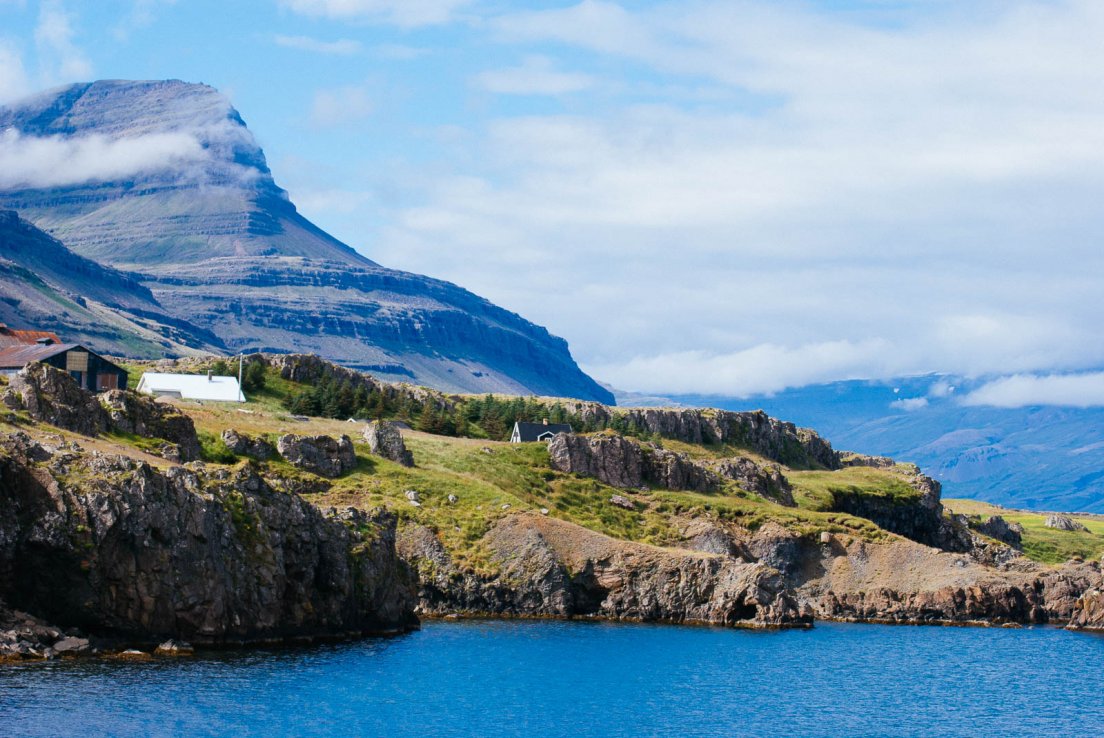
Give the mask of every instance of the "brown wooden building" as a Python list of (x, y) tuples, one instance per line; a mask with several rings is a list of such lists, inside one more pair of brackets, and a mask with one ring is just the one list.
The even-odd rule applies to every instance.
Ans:
[(127, 388), (127, 371), (80, 345), (52, 343), (50, 338), (40, 338), (39, 343), (10, 345), (0, 349), (0, 373), (11, 374), (18, 372), (28, 364), (38, 361), (68, 372), (82, 388), (94, 392)]

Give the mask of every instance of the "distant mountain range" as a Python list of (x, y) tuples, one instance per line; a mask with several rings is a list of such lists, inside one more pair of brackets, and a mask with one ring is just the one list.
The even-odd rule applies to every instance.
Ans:
[[(449, 391), (532, 393), (612, 402), (612, 395), (578, 368), (564, 339), (451, 283), (379, 266), (310, 223), (275, 183), (261, 148), (227, 99), (209, 86), (173, 81), (102, 81), (64, 87), (0, 108), (0, 142), (10, 148), (24, 147), (38, 159), (0, 173), (0, 207), (13, 211), (110, 276), (106, 282), (71, 271), (60, 281), (62, 253), (56, 246), (31, 260), (28, 251), (16, 253), (0, 240), (0, 253), (9, 263), (2, 292), (11, 324), (45, 320), (44, 304), (21, 267), (67, 296), (106, 305), (119, 302), (129, 316), (101, 328), (99, 307), (58, 312), (50, 329), (86, 340), (100, 350), (143, 356), (197, 349), (313, 352), (391, 380), (413, 381)], [(64, 166), (47, 166), (55, 155)]]
[(712, 396), (678, 396), (672, 399), (682, 403), (736, 409), (761, 408), (773, 416), (814, 428), (839, 448), (915, 462), (944, 484), (944, 496), (976, 498), (1008, 506), (1042, 510), (1061, 510), (1104, 513), (1104, 408), (1031, 407), (1009, 408), (964, 405), (960, 399), (983, 382), (964, 378), (932, 375), (885, 381), (846, 381), (787, 390), (774, 395), (738, 399)]

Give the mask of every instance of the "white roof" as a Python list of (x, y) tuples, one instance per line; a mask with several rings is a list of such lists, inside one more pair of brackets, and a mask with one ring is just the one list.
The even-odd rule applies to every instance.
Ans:
[(137, 388), (138, 392), (149, 394), (178, 396), (187, 399), (233, 402), (244, 402), (245, 398), (235, 377), (160, 373), (148, 372), (142, 375)]

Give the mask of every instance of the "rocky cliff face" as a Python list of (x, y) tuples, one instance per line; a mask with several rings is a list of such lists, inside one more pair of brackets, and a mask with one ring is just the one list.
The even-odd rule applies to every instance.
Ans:
[(812, 430), (770, 417), (761, 411), (737, 412), (713, 409), (683, 408), (613, 408), (594, 402), (567, 403), (565, 409), (582, 423), (589, 422), (605, 426), (615, 422), (627, 433), (649, 435), (696, 444), (729, 444), (748, 449), (767, 458), (794, 468), (816, 468), (837, 469), (841, 467), (840, 455), (832, 449), (831, 444)]
[(684, 454), (671, 451), (654, 444), (643, 444), (635, 440), (611, 433), (586, 436), (562, 433), (556, 435), (548, 444), (551, 467), (556, 470), (595, 478), (609, 485), (626, 489), (651, 486), (667, 489), (709, 492), (722, 488), (726, 480), (735, 481), (741, 488), (787, 505), (794, 505), (790, 486), (777, 467), (765, 467), (746, 457), (734, 457), (713, 462), (696, 461)]
[(127, 458), (75, 452), (70, 448), (46, 448), (19, 434), (0, 439), (0, 599), (54, 623), (145, 638), (173, 637), (212, 643), (400, 629), (413, 625), (414, 579), (395, 553), (395, 518), (385, 513), (320, 511), (296, 495), (276, 491), (248, 466), (208, 471), (201, 466), (160, 470)]
[(403, 556), (421, 571), (420, 609), (428, 614), (458, 613), (488, 615), (582, 617), (599, 617), (607, 619), (706, 623), (747, 627), (777, 627), (806, 625), (811, 621), (785, 590), (780, 573), (769, 567), (720, 556), (673, 551), (617, 541), (564, 522), (530, 514), (505, 517), (485, 538), (500, 573), (484, 576), (459, 570), (430, 530), (413, 524), (403, 528), (398, 547)]
[(305, 351), (327, 356), (392, 379), (409, 379), (450, 391), (533, 393), (613, 402), (611, 394), (579, 370), (563, 339), (450, 283), (380, 267), (306, 221), (273, 179), (262, 151), (229, 100), (209, 87), (175, 81), (151, 82), (101, 81), (57, 89), (0, 109), (0, 130), (12, 129), (20, 137), (64, 142), (77, 147), (90, 143), (164, 153), (129, 169), (82, 175), (71, 172), (40, 173), (9, 181), (0, 190), (0, 205), (14, 209), (84, 257), (133, 272), (165, 310), (207, 330), (231, 351)]
[(31, 418), (87, 436), (95, 436), (108, 431), (123, 433), (165, 442), (159, 454), (174, 461), (194, 461), (200, 458), (200, 445), (192, 419), (171, 405), (157, 403), (152, 398), (121, 390), (112, 390), (96, 396), (81, 388), (68, 373), (38, 362), (29, 365), (10, 379), (10, 385), (0, 397), (4, 405), (14, 410), (25, 410)]

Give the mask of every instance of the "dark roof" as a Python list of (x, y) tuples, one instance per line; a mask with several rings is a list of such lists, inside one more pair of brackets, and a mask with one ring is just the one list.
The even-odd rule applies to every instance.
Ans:
[(572, 433), (572, 427), (568, 424), (551, 424), (524, 422), (518, 421), (516, 425), (520, 438), (520, 442), (531, 442), (539, 440), (539, 437), (547, 433), (557, 434), (558, 433)]
[(79, 344), (54, 344), (48, 345), (33, 344), (29, 345), (19, 345), (0, 348), (0, 369), (20, 369), (35, 361), (44, 361), (58, 355), (76, 349), (95, 355), (105, 364), (113, 367), (121, 373), (123, 370), (94, 352)]
[(10, 346), (6, 348), (0, 349), (0, 368), (6, 369), (15, 368), (21, 368), (32, 362), (45, 360), (80, 346), (73, 344), (62, 344), (42, 345), (32, 344)]

